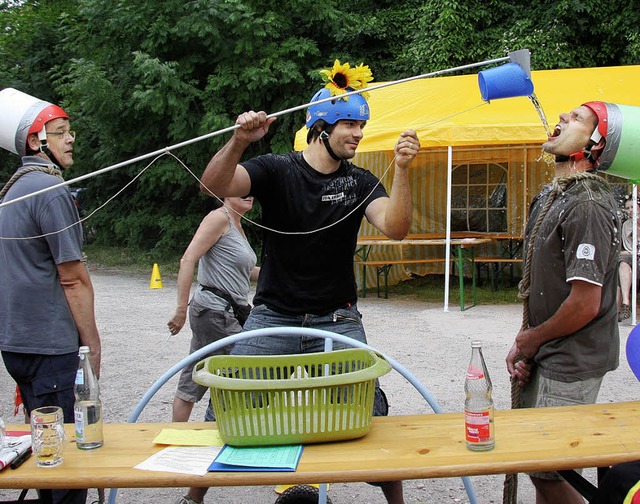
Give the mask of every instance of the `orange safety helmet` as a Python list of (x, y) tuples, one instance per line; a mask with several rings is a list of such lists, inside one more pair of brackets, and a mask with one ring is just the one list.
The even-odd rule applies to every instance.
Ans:
[(40, 111), (29, 128), (27, 134), (27, 136), (33, 133), (39, 133), (44, 127), (47, 122), (58, 118), (69, 119), (69, 117), (61, 107), (53, 104), (49, 104)]
[[(596, 129), (602, 137), (606, 139), (608, 131), (608, 111), (607, 104), (603, 102), (595, 101), (585, 103), (582, 105), (589, 108), (597, 115), (598, 119), (598, 124)], [(595, 142), (599, 141), (599, 139)]]
[(572, 154), (569, 156), (557, 156), (556, 161), (565, 161), (567, 160), (578, 161), (582, 159), (586, 159), (590, 161), (594, 167), (598, 167), (599, 161), (592, 154), (591, 149), (602, 139), (606, 140), (608, 132), (608, 110), (606, 102), (593, 101), (584, 103), (581, 105), (587, 107), (595, 113), (598, 119), (598, 123), (591, 136), (587, 144), (583, 150)]

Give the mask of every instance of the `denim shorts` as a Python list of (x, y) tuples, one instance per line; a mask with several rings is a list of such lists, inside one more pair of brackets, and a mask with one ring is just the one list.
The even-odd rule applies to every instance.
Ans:
[[(273, 327), (303, 327), (328, 331), (349, 337), (366, 344), (366, 337), (362, 321), (362, 316), (354, 304), (324, 315), (307, 314), (301, 315), (287, 315), (274, 311), (263, 305), (259, 305), (253, 308), (249, 317), (245, 323), (243, 331)], [(324, 352), (324, 339), (319, 337), (304, 335), (297, 336), (285, 335), (274, 335), (250, 338), (235, 343), (231, 355), (279, 355)], [(373, 416), (388, 416), (388, 402), (376, 379), (376, 385)], [(335, 341), (333, 346), (334, 350), (353, 348), (349, 345)]]
[[(239, 333), (242, 329), (238, 322), (232, 314), (225, 310), (212, 310), (196, 302), (192, 301), (189, 307), (189, 319), (192, 335), (189, 354), (191, 354), (211, 343), (231, 335)], [(184, 367), (181, 373), (175, 396), (185, 401), (195, 403), (201, 399), (209, 388), (192, 381), (192, 371), (196, 364), (195, 362)], [(231, 346), (227, 346), (208, 355), (224, 355), (229, 353)]]
[[(254, 307), (244, 326), (243, 331), (274, 327), (300, 327), (324, 330), (350, 337), (362, 343), (366, 343), (366, 338), (362, 321), (362, 317), (355, 304), (324, 315), (307, 314), (303, 315), (287, 315), (274, 311), (263, 305)], [(232, 354), (245, 355), (270, 355), (293, 354), (320, 352), (324, 351), (324, 339), (313, 336), (274, 335), (270, 336), (255, 337), (235, 343)], [(345, 344), (334, 342), (334, 349), (353, 348)]]
[[(532, 375), (531, 380), (524, 390), (523, 395), (523, 408), (535, 408), (561, 406), (569, 406), (595, 403), (603, 380), (603, 376), (572, 382), (563, 382), (549, 379), (541, 375), (537, 366)], [(560, 480), (564, 479), (556, 472), (527, 473), (533, 477), (550, 480)]]

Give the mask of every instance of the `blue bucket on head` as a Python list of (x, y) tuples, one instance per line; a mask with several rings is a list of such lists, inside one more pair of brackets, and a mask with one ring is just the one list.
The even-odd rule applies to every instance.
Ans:
[(488, 101), (496, 99), (524, 96), (529, 96), (533, 94), (534, 87), (530, 77), (524, 69), (518, 63), (506, 63), (506, 64), (479, 72), (478, 77), (478, 82), (481, 94), (483, 100)]

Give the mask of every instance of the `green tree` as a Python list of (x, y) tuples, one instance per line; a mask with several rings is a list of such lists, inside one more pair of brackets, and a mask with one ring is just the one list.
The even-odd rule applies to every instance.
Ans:
[[(114, 165), (118, 167), (83, 181), (90, 207), (109, 202), (88, 221), (99, 242), (169, 252), (183, 250), (203, 216), (212, 206), (212, 199), (201, 194), (196, 180), (212, 154), (228, 140), (230, 132), (184, 145), (167, 154), (165, 148), (232, 127), (238, 114), (250, 109), (275, 113), (306, 104), (322, 83), (317, 70), (331, 66), (334, 59), (370, 65), (377, 81), (398, 79), (504, 56), (509, 51), (528, 47), (532, 52), (532, 69), (602, 66), (637, 63), (640, 57), (639, 0), (600, 2), (593, 0), (524, 1), (486, 0), (353, 0), (349, 2), (306, 0), (285, 3), (270, 0), (47, 0), (0, 1), (0, 87), (12, 86), (37, 97), (61, 104), (71, 116), (78, 134), (72, 178)], [(295, 131), (304, 123), (304, 110), (280, 115), (267, 137), (247, 150), (246, 156), (291, 150)], [(1, 173), (5, 181), (14, 170), (18, 160), (4, 153), (0, 155)], [(260, 229), (249, 225), (251, 244), (258, 246)], [(153, 152), (165, 153), (156, 160), (145, 156)], [(249, 216), (258, 219), (258, 209)]]
[(432, 0), (420, 6), (420, 12), (409, 29), (413, 34), (412, 42), (400, 53), (401, 64), (413, 72), (421, 73), (503, 56), (509, 51), (526, 48), (532, 51), (532, 69), (569, 68), (636, 64), (640, 58), (639, 44), (640, 12), (637, 0), (601, 2), (594, 0), (560, 0), (552, 3), (541, 0), (523, 1), (486, 0)]
[[(251, 109), (275, 112), (306, 101), (317, 84), (310, 81), (307, 69), (320, 66), (318, 45), (311, 36), (313, 23), (336, 25), (337, 15), (332, 2), (299, 1), (292, 10), (272, 1), (247, 2), (236, 0), (185, 2), (181, 0), (158, 2), (84, 0), (79, 3), (77, 16), (69, 21), (67, 42), (76, 52), (68, 64), (59, 66), (56, 73), (58, 87), (68, 98), (84, 142), (79, 149), (87, 159), (82, 165), (95, 169), (231, 126), (240, 112)], [(152, 166), (122, 196), (118, 205), (110, 204), (93, 220), (100, 237), (111, 242), (167, 249), (184, 247), (198, 223), (211, 204), (210, 198), (199, 195), (197, 181), (174, 159), (165, 157)], [(246, 154), (252, 155), (269, 150), (280, 152), (291, 148), (293, 135), (305, 116), (301, 113), (281, 116), (271, 135)], [(174, 153), (198, 176), (212, 153), (226, 141), (229, 134), (178, 149)], [(100, 176), (95, 195), (100, 198), (132, 179), (143, 167), (140, 163)]]
[[(59, 20), (67, 10), (74, 8), (74, 2), (63, 0), (44, 2), (28, 1), (0, 1), (0, 89), (11, 87), (15, 88), (44, 100), (59, 103), (64, 97), (58, 93), (53, 84), (51, 69), (65, 62), (68, 57), (63, 41), (65, 35), (58, 30)], [(1, 149), (0, 154), (0, 180), (5, 181), (12, 175), (19, 163), (18, 158)]]

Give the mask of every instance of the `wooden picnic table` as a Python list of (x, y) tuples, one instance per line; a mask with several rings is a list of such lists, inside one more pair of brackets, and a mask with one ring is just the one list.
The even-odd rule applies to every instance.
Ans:
[[(306, 445), (296, 472), (210, 472), (204, 476), (132, 469), (165, 446), (153, 444), (153, 439), (164, 429), (212, 429), (216, 423), (193, 422), (171, 423), (116, 423), (104, 425), (105, 445), (94, 451), (77, 450), (71, 441), (65, 451), (63, 464), (53, 468), (37, 468), (34, 456), (15, 470), (0, 470), (0, 488), (9, 489), (35, 488), (96, 488), (201, 487), (259, 485), (349, 482), (402, 480), (560, 470), (604, 466), (640, 459), (640, 401), (616, 403), (514, 410), (495, 410), (495, 449), (485, 452), (471, 452), (465, 446), (463, 413), (430, 414), (403, 416), (374, 417), (371, 432), (356, 440)], [(8, 430), (26, 430), (25, 424), (7, 425)], [(68, 439), (73, 440), (74, 425), (66, 424)]]

